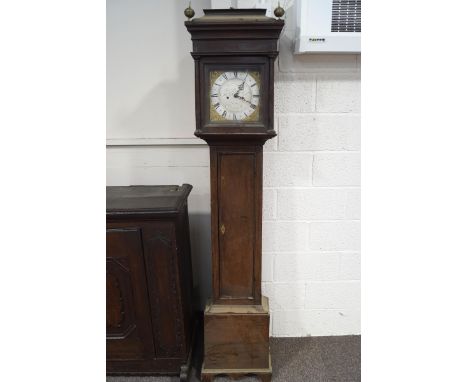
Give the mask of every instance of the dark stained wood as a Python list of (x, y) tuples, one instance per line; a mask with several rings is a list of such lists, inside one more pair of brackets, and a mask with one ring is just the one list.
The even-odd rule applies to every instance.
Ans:
[(118, 220), (125, 218), (152, 218), (173, 217), (183, 210), (187, 202), (187, 198), (192, 188), (191, 185), (185, 184), (181, 186), (174, 185), (154, 186), (117, 186), (107, 187), (106, 194), (106, 213), (107, 221)]
[[(261, 302), (261, 244), (262, 204), (262, 146), (216, 146), (211, 148), (212, 222), (213, 298), (215, 303), (226, 304), (249, 304)], [(224, 226), (224, 234), (220, 230)]]
[[(278, 39), (284, 25), (284, 21), (265, 17), (265, 10), (254, 9), (238, 10), (205, 10), (205, 16), (185, 22), (193, 42), (192, 56), (195, 64), (195, 90), (196, 136), (205, 140), (210, 146), (211, 220), (212, 268), (212, 309), (207, 307), (204, 326), (205, 340), (205, 361), (202, 371), (202, 381), (211, 381), (215, 375), (226, 375), (233, 378), (254, 374), (265, 382), (271, 380), (271, 366), (269, 362), (269, 317), (268, 308), (260, 313), (251, 307), (262, 309), (261, 282), (262, 232), (262, 208), (263, 144), (275, 136), (274, 125), (274, 62), (278, 54)], [(219, 71), (254, 71), (260, 74), (259, 118), (253, 122), (210, 120), (210, 72)], [(215, 307), (223, 307), (237, 312), (221, 311)]]
[(145, 280), (145, 271), (142, 253), (141, 240), (141, 231), (137, 229), (107, 229), (107, 264), (106, 268), (107, 306), (106, 328), (107, 332), (107, 354), (114, 359), (142, 359), (154, 356), (154, 350), (151, 332), (151, 323), (148, 310), (148, 303), (147, 288)]
[[(284, 21), (270, 18), (261, 14), (246, 16), (246, 13), (256, 12), (260, 10), (213, 10), (203, 17), (193, 19), (184, 23), (191, 35), (193, 43), (192, 55), (195, 63), (195, 83), (196, 129), (195, 135), (213, 144), (230, 144), (236, 141), (258, 142), (260, 144), (275, 136), (273, 117), (274, 110), (273, 105), (274, 94), (273, 89), (274, 62), (278, 54), (277, 44), (279, 36), (284, 25)], [(209, 79), (208, 73), (211, 70), (228, 68), (254, 70), (261, 72), (262, 87), (268, 91), (262, 92), (261, 103), (261, 117), (259, 122), (251, 123), (225, 123), (217, 124), (209, 121), (208, 115), (209, 107), (208, 91)]]
[(202, 382), (214, 382), (216, 377), (228, 377), (232, 380), (237, 380), (243, 378), (254, 376), (258, 378), (262, 382), (271, 382), (271, 371), (264, 371), (266, 372), (256, 371), (253, 372), (249, 371), (244, 372), (220, 372), (206, 373), (202, 374)]
[(121, 283), (117, 277), (112, 273), (108, 272), (106, 279), (107, 301), (106, 303), (107, 309), (106, 326), (108, 330), (112, 330), (115, 328), (120, 328), (124, 320), (125, 316), (124, 300), (123, 295), (121, 288)]
[(193, 335), (194, 318), (193, 314), (191, 256), (190, 251), (187, 205), (187, 197), (192, 187), (188, 185), (178, 186), (151, 186), (107, 187), (107, 369), (107, 374), (112, 375), (126, 374), (131, 375), (180, 374), (183, 381), (187, 378)]
[(204, 366), (209, 369), (232, 369), (236, 368), (245, 369), (251, 369), (268, 368), (269, 364), (269, 313), (263, 314), (227, 314), (205, 315), (205, 351)]
[(249, 370), (264, 370), (270, 368), (269, 341), (269, 326), (270, 318), (267, 297), (262, 297), (262, 305), (230, 305), (208, 304), (204, 316), (204, 369), (211, 370), (215, 369), (226, 370), (234, 369)]
[(153, 222), (144, 226), (144, 248), (147, 272), (149, 298), (154, 302), (151, 306), (151, 319), (153, 323), (153, 333), (155, 340), (156, 356), (161, 357), (182, 357), (186, 356), (189, 337), (184, 339), (184, 325), (181, 308), (182, 303), (177, 280), (180, 279), (179, 270), (176, 263), (177, 259), (177, 244), (175, 238), (175, 222)]
[(268, 298), (262, 297), (262, 305), (230, 305), (208, 304), (205, 313), (205, 320), (204, 363), (202, 369), (202, 381), (210, 381), (217, 376), (226, 376), (233, 380), (248, 376), (255, 376), (262, 381), (270, 381), (272, 372), (271, 359), (269, 352), (269, 317)]
[(220, 270), (220, 299), (226, 299), (238, 298), (254, 300), (254, 267), (255, 233), (255, 172), (255, 153), (220, 152), (218, 158), (219, 164), (218, 185), (219, 193), (218, 198), (220, 206), (219, 213)]

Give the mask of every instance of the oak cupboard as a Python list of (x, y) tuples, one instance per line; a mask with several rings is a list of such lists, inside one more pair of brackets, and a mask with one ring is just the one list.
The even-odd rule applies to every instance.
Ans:
[(194, 317), (192, 305), (192, 278), (187, 198), (193, 186), (186, 184), (180, 186), (147, 186), (107, 187), (106, 236), (107, 243), (106, 258), (106, 321), (107, 375), (134, 375), (179, 374), (182, 381), (186, 380), (190, 367), (194, 328)]

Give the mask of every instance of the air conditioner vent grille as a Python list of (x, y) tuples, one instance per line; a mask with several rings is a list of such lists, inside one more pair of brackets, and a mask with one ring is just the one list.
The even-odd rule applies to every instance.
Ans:
[(361, 32), (361, 0), (333, 0), (332, 7), (332, 19), (331, 32)]

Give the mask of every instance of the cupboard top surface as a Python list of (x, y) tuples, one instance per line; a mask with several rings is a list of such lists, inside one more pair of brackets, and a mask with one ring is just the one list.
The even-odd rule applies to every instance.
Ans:
[(140, 214), (144, 215), (153, 214), (165, 214), (178, 213), (185, 204), (188, 196), (192, 188), (188, 183), (181, 186), (175, 185), (151, 186), (110, 186), (106, 187), (106, 210), (107, 216), (134, 214)]

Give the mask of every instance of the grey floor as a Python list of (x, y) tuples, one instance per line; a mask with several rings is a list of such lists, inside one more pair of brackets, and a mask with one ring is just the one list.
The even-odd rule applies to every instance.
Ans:
[[(335, 336), (330, 337), (282, 338), (271, 338), (271, 350), (273, 373), (272, 382), (355, 382), (360, 381), (360, 353), (361, 340), (360, 336)], [(107, 377), (107, 382), (176, 382), (179, 378), (169, 377)], [(237, 380), (244, 382), (257, 382), (256, 378), (249, 377)], [(215, 382), (225, 382), (230, 380), (219, 376)], [(199, 382), (194, 372), (190, 382)]]

